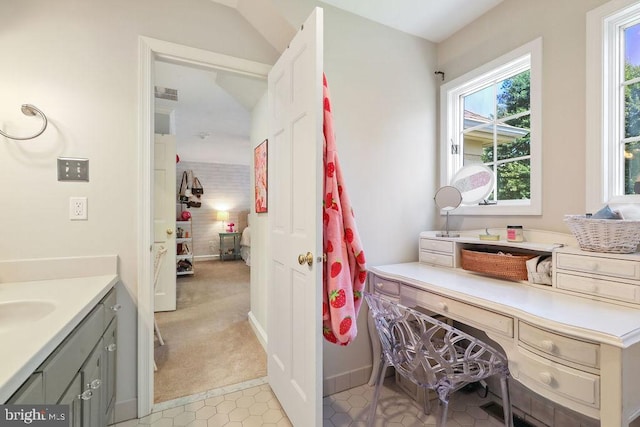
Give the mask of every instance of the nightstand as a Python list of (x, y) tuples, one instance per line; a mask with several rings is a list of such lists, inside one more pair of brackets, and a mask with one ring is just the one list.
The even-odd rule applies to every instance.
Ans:
[(233, 260), (241, 258), (240, 251), (240, 241), (242, 233), (238, 232), (219, 232), (220, 242), (219, 246), (220, 254), (220, 260), (224, 261), (229, 259)]

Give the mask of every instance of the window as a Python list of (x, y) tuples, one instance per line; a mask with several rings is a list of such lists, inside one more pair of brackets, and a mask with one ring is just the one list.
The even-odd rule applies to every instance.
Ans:
[(454, 213), (481, 215), (541, 214), (540, 143), (540, 107), (541, 39), (538, 39), (506, 55), (456, 79), (441, 87), (441, 168), (441, 185), (449, 185), (457, 171), (464, 166), (476, 163), (485, 164), (494, 174), (495, 182), (493, 190), (486, 201), (474, 206), (463, 206)]
[(640, 203), (640, 3), (628, 0), (615, 0), (589, 12), (587, 18), (587, 177), (586, 211), (594, 211), (600, 209), (604, 203)]

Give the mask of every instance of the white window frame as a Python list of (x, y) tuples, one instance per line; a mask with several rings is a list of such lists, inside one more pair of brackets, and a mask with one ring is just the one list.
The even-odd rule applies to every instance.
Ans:
[(635, 0), (614, 0), (588, 12), (586, 30), (586, 179), (586, 212), (595, 212), (608, 203), (640, 203), (640, 195), (624, 195), (618, 194), (622, 188), (622, 166), (619, 141), (623, 132), (619, 115), (624, 107), (624, 100), (619, 89), (620, 81), (620, 27), (634, 19), (640, 18), (640, 4)]
[(460, 123), (463, 110), (460, 100), (461, 95), (486, 86), (486, 82), (522, 72), (530, 68), (530, 187), (531, 195), (529, 200), (498, 201), (496, 205), (463, 205), (449, 213), (455, 215), (541, 215), (541, 158), (542, 154), (541, 143), (542, 48), (542, 38), (538, 38), (500, 57), (441, 86), (440, 107), (441, 111), (440, 179), (440, 186), (450, 185), (452, 178), (462, 165), (462, 154), (452, 154), (451, 145), (456, 144), (462, 148), (456, 123)]

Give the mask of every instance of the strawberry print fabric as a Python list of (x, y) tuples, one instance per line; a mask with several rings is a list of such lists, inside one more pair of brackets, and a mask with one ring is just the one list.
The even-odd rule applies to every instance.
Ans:
[(366, 270), (365, 257), (357, 230), (351, 203), (347, 194), (338, 160), (329, 93), (326, 78), (323, 73), (324, 125), (324, 190), (323, 213), (323, 243), (326, 256), (323, 274), (323, 335), (328, 341), (340, 345), (348, 345), (357, 335), (356, 318), (362, 303), (362, 292), (366, 279)]

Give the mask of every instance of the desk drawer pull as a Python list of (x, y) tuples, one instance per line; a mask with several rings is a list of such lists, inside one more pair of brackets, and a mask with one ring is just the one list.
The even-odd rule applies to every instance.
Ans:
[(540, 344), (542, 348), (543, 349), (548, 352), (553, 352), (555, 348), (555, 344), (550, 340), (542, 340)]
[(547, 372), (540, 372), (539, 377), (540, 381), (545, 384), (547, 385), (551, 385), (552, 384), (554, 379), (551, 373)]
[(448, 311), (448, 306), (445, 302), (441, 301), (436, 305), (443, 311)]

